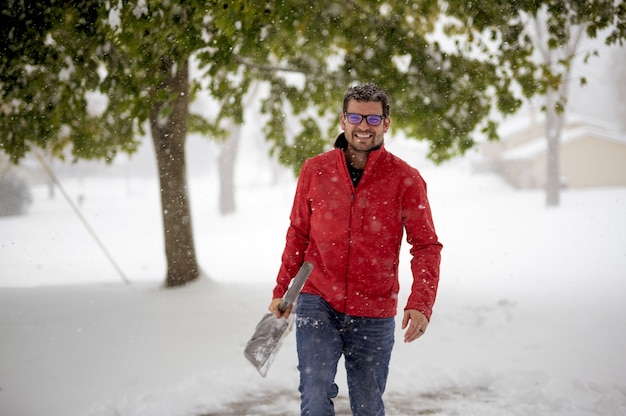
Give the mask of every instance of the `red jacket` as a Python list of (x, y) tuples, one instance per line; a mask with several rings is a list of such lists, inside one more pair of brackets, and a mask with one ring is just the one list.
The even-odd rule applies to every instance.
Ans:
[[(311, 262), (314, 268), (302, 292), (321, 296), (338, 312), (361, 317), (392, 317), (396, 315), (399, 289), (398, 274), (399, 253), (404, 229), (411, 248), (411, 267), (414, 279), (406, 308), (419, 310), (430, 319), (438, 285), (441, 246), (436, 235), (426, 194), (426, 185), (418, 171), (383, 148), (371, 152), (361, 179), (356, 189), (350, 179), (343, 150), (337, 148), (307, 160), (304, 164), (297, 185), (281, 266), (273, 296), (278, 299), (284, 295), (291, 279), (305, 260)], [(341, 135), (336, 143), (345, 142), (345, 138)]]

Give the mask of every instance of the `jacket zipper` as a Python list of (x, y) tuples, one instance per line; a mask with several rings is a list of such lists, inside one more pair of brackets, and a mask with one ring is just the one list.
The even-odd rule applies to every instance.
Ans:
[(344, 312), (347, 313), (347, 304), (349, 289), (348, 287), (349, 283), (349, 277), (350, 261), (352, 242), (352, 225), (354, 210), (355, 193), (353, 189), (350, 198), (348, 233), (348, 246), (346, 256), (346, 261), (344, 277), (345, 281), (344, 282)]
[(342, 151), (341, 156), (344, 174), (350, 188), (350, 202), (349, 211), (348, 234), (348, 247), (346, 255), (346, 263), (344, 277), (344, 306), (343, 310), (347, 315), (347, 305), (349, 290), (348, 286), (349, 280), (350, 261), (352, 242), (352, 232), (354, 212), (354, 207), (356, 196), (356, 188), (353, 183), (346, 163), (345, 156)]
[(345, 290), (344, 295), (344, 313), (348, 313), (347, 307), (349, 291), (349, 278), (350, 262), (352, 243), (352, 234), (354, 213), (354, 209), (356, 189), (353, 184), (349, 174), (347, 171), (347, 167), (344, 162), (345, 169), (351, 190), (349, 212), (348, 235), (348, 249), (346, 255), (346, 268), (344, 276), (345, 282), (344, 286)]

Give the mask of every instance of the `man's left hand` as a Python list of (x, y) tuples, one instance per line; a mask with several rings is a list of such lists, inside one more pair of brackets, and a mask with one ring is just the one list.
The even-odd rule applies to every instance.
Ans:
[(404, 311), (404, 316), (402, 322), (402, 330), (407, 329), (405, 333), (404, 340), (405, 343), (409, 343), (417, 339), (422, 336), (425, 332), (429, 322), (425, 315), (419, 311), (410, 309)]

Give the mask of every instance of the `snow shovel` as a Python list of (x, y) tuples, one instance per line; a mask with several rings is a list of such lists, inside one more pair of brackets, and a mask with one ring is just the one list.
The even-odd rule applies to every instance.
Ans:
[[(293, 313), (287, 319), (277, 318), (270, 313), (264, 316), (258, 324), (254, 334), (248, 342), (244, 351), (245, 356), (264, 378), (280, 346), (285, 335), (289, 333), (293, 322)], [(278, 307), (281, 312), (285, 311), (290, 304), (294, 303), (308, 277), (313, 269), (313, 265), (308, 262), (304, 262), (293, 280), (291, 285), (283, 297), (282, 302)]]

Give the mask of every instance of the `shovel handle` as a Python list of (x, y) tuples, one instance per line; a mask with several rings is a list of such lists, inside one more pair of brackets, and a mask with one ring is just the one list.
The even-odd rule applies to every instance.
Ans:
[(278, 308), (281, 313), (285, 311), (290, 304), (294, 303), (301, 290), (309, 276), (314, 266), (309, 262), (305, 261), (300, 268), (298, 272), (294, 278), (291, 285), (283, 297), (282, 301)]

